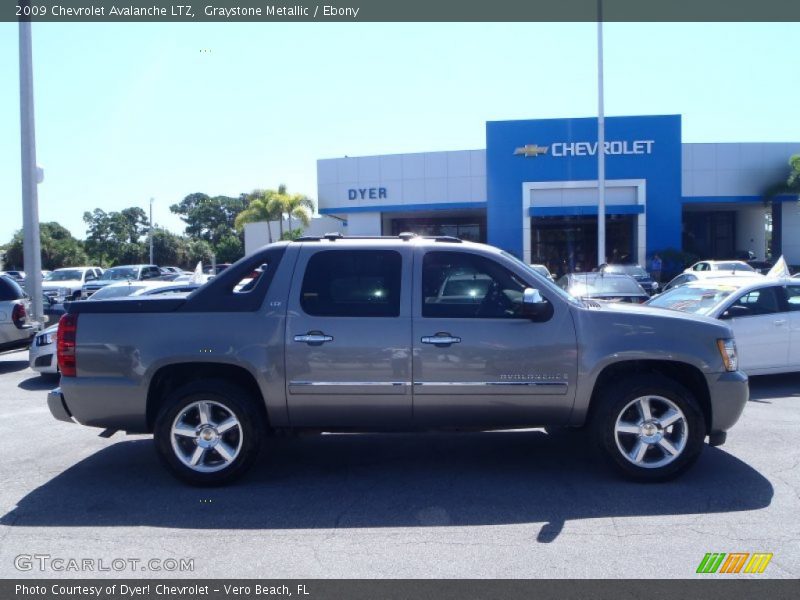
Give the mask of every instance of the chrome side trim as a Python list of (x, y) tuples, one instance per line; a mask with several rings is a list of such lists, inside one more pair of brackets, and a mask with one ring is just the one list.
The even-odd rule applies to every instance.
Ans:
[(393, 387), (407, 386), (412, 385), (408, 382), (380, 382), (360, 381), (338, 382), (316, 381), (290, 381), (288, 385), (295, 386), (395, 386)]
[(414, 382), (413, 386), (469, 386), (482, 387), (505, 386), (518, 386), (541, 387), (568, 387), (568, 382), (522, 382), (512, 381), (508, 382), (504, 381), (496, 382), (472, 382), (469, 381), (465, 382)]

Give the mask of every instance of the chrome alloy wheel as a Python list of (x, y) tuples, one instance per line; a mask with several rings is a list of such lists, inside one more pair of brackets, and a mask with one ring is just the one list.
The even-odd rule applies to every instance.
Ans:
[(680, 456), (686, 445), (688, 438), (688, 424), (685, 415), (675, 403), (665, 397), (654, 395), (648, 395), (636, 398), (625, 406), (619, 414), (615, 422), (614, 433), (617, 447), (626, 460), (638, 467), (647, 468), (658, 468), (668, 465)]
[(171, 443), (175, 455), (184, 465), (197, 472), (216, 472), (229, 466), (239, 455), (243, 441), (241, 424), (232, 411), (222, 404), (214, 401), (206, 400), (194, 402), (185, 407), (174, 419), (171, 429)]

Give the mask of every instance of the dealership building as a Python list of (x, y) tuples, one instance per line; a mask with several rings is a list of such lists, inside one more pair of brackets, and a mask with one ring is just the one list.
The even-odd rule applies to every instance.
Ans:
[[(449, 235), (496, 245), (528, 262), (548, 264), (555, 271), (590, 269), (597, 265), (598, 164), (596, 118), (577, 118), (487, 122), (485, 149), (320, 159), (317, 164), (319, 213), (329, 217), (321, 226), (351, 235), (393, 235), (407, 231), (430, 235)], [(728, 258), (750, 250), (761, 260), (766, 256), (769, 229), (773, 243), (791, 264), (800, 264), (800, 211), (796, 196), (764, 197), (765, 189), (787, 179), (789, 157), (800, 152), (800, 143), (682, 143), (680, 115), (606, 117), (606, 210), (607, 260), (646, 263), (651, 256), (666, 249), (683, 249), (704, 258)]]

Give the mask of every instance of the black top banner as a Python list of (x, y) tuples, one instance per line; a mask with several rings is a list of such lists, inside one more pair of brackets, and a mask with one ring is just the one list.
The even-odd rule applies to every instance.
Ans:
[(599, 20), (611, 22), (725, 22), (748, 21), (777, 22), (800, 21), (800, 2), (784, 0), (331, 0), (326, 3), (301, 2), (293, 3), (275, 3), (268, 0), (204, 0), (200, 3), (184, 0), (4, 0), (0, 4), (0, 21), (62, 22), (388, 22), (595, 22)]

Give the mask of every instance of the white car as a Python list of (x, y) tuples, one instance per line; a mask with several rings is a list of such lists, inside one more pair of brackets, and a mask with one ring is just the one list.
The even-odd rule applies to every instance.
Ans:
[(541, 275), (553, 282), (555, 281), (553, 276), (546, 265), (542, 264), (529, 264), (529, 267), (536, 272)]
[(651, 299), (647, 304), (651, 306), (701, 314), (727, 321), (733, 330), (738, 352), (739, 368), (749, 375), (758, 375), (800, 371), (800, 278), (763, 278), (717, 278), (695, 281), (673, 289)]
[(745, 262), (738, 260), (703, 260), (695, 263), (683, 271), (686, 273), (712, 271), (718, 271), (731, 273), (741, 271), (754, 273), (757, 271)]
[[(125, 281), (100, 288), (88, 301), (115, 299), (131, 296), (143, 296), (180, 293), (189, 293), (198, 287), (198, 284), (176, 284), (172, 282), (154, 281)], [(31, 369), (43, 375), (56, 375), (59, 371), (56, 357), (58, 322), (35, 336), (29, 351), (29, 364)]]
[(99, 279), (104, 271), (99, 267), (68, 267), (54, 270), (45, 277), (42, 283), (42, 290), (44, 294), (58, 302), (77, 300), (81, 299), (81, 294), (82, 286), (87, 282)]
[(664, 286), (662, 293), (674, 288), (694, 281), (711, 279), (716, 278), (727, 278), (736, 277), (737, 279), (741, 278), (743, 281), (748, 278), (762, 278), (765, 276), (756, 271), (738, 271), (700, 270), (702, 271), (685, 272), (678, 275)]

